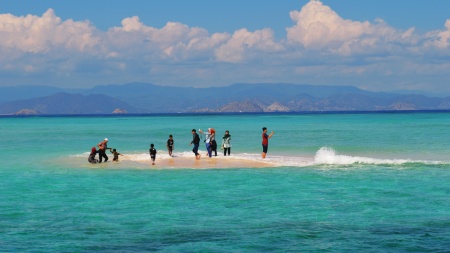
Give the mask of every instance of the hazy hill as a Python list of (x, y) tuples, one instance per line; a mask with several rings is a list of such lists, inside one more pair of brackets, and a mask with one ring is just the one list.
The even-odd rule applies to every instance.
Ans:
[(194, 108), (198, 108), (198, 104), (202, 102), (198, 100), (202, 89), (198, 89), (189, 87), (158, 86), (158, 85), (139, 83), (129, 83), (131, 84), (117, 85), (105, 85), (97, 86), (91, 89), (85, 90), (82, 94), (102, 94), (119, 99), (137, 108), (141, 109), (145, 112), (184, 112), (189, 111)]
[(151, 84), (139, 83), (131, 83), (123, 85), (113, 85), (97, 86), (92, 89), (85, 90), (83, 94), (103, 94), (123, 100), (133, 106), (149, 112), (185, 112), (203, 110), (214, 110), (235, 102), (240, 102), (255, 99), (271, 104), (275, 102), (283, 103), (287, 101), (296, 100), (297, 97), (308, 96), (315, 98), (325, 98), (332, 95), (343, 94), (364, 94), (376, 97), (391, 97), (391, 94), (370, 92), (349, 86), (331, 86), (309, 85), (283, 84), (285, 83), (273, 84), (269, 83), (253, 84), (234, 84), (230, 86), (220, 87), (203, 88), (160, 86)]
[(418, 95), (400, 95), (393, 97), (378, 98), (360, 94), (338, 94), (323, 98), (317, 98), (306, 96), (300, 96), (294, 99), (283, 102), (266, 102), (256, 99), (241, 101), (236, 101), (216, 109), (209, 108), (207, 109), (203, 108), (198, 110), (198, 112), (303, 112), (326, 111), (375, 111), (416, 110), (450, 110), (450, 98), (430, 98)]
[(53, 95), (42, 97), (15, 101), (6, 103), (0, 106), (0, 114), (13, 114), (17, 113), (36, 114), (110, 114), (114, 112), (114, 110), (119, 109), (135, 112), (139, 112), (139, 110), (117, 99), (102, 95), (87, 95), (63, 93), (58, 93)]
[(25, 113), (50, 114), (110, 114), (116, 109), (122, 109), (115, 112), (142, 113), (199, 112), (282, 112), (321, 111), (363, 111), (386, 110), (450, 110), (450, 98), (439, 98), (420, 95), (404, 95), (389, 93), (379, 93), (362, 90), (352, 86), (327, 86), (284, 84), (233, 84), (232, 86), (204, 88), (162, 86), (143, 83), (131, 83), (122, 85), (101, 85), (90, 89), (78, 90), (68, 90), (64, 93), (60, 93), (61, 89), (42, 86), (0, 87), (0, 93), (4, 97), (8, 94), (9, 99), (19, 98), (29, 98), (11, 101), (0, 105), (0, 114), (14, 114), (21, 110)]

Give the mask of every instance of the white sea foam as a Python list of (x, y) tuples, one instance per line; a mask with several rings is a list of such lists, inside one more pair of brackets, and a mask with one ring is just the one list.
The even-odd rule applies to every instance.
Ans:
[(84, 157), (82, 158), (87, 158), (89, 156), (90, 152), (84, 152), (86, 153), (77, 154), (69, 155), (69, 157), (79, 158)]
[(333, 165), (340, 165), (363, 164), (388, 164), (397, 165), (411, 163), (437, 164), (443, 164), (447, 162), (442, 161), (413, 160), (409, 159), (382, 159), (366, 157), (354, 156), (342, 155), (338, 155), (336, 151), (332, 148), (328, 147), (321, 147), (316, 153), (314, 160), (315, 164), (320, 165), (320, 164)]

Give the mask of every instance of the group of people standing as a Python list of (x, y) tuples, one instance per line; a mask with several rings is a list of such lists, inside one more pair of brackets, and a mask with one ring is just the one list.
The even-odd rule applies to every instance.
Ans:
[[(214, 156), (217, 156), (217, 143), (215, 139), (216, 139), (215, 132), (214, 128), (208, 128), (208, 131), (205, 132), (200, 129), (199, 128), (199, 133), (205, 135), (205, 140), (204, 140), (207, 152), (209, 157), (212, 157), (212, 153), (214, 152)], [(226, 130), (222, 140), (222, 148), (224, 151), (224, 155), (225, 157), (228, 153), (228, 156), (230, 156), (231, 150), (231, 135), (230, 135), (228, 130)], [(190, 145), (194, 145), (193, 149), (192, 150), (195, 155), (197, 160), (202, 156), (198, 153), (198, 149), (200, 144), (200, 137), (195, 129), (192, 129), (193, 140), (191, 141)]]
[[(209, 127), (207, 132), (203, 132), (200, 128), (199, 130), (200, 134), (205, 134), (205, 142), (207, 151), (210, 158), (214, 150), (216, 157), (217, 155), (217, 144), (215, 140), (215, 130)], [(261, 155), (264, 160), (268, 151), (268, 147), (269, 139), (274, 135), (274, 131), (267, 135), (267, 128), (263, 126), (262, 131), (262, 146), (263, 150)], [(231, 136), (228, 130), (226, 130), (222, 140), (222, 148), (224, 152), (224, 156), (230, 155), (231, 149)], [(191, 141), (190, 145), (194, 144), (193, 153), (196, 155), (196, 159), (200, 159), (201, 155), (198, 152), (200, 142), (200, 138), (195, 129), (192, 129), (193, 140)]]
[[(107, 147), (108, 139), (106, 138), (97, 145), (98, 150), (94, 147), (92, 147), (88, 160), (91, 163), (102, 163), (103, 158), (105, 163), (108, 161), (108, 157), (106, 154), (106, 150), (110, 149), (110, 151), (114, 156), (113, 161), (118, 161), (120, 153), (117, 152), (116, 149), (109, 148)], [(208, 131), (204, 132), (200, 128), (198, 133), (206, 135), (204, 140), (208, 156), (211, 157), (214, 151), (214, 156), (217, 156), (217, 149), (216, 134), (214, 128), (208, 128)], [(274, 132), (273, 131), (269, 134), (267, 134), (267, 128), (263, 126), (262, 139), (262, 147), (263, 149), (261, 157), (265, 160), (268, 149), (268, 144), (269, 138), (273, 137)], [(197, 160), (198, 160), (202, 157), (198, 152), (199, 147), (201, 138), (195, 129), (192, 129), (193, 138), (189, 145), (194, 145), (192, 151), (195, 155)], [(228, 130), (226, 130), (224, 135), (222, 138), (222, 148), (225, 156), (230, 156), (231, 152), (231, 136)], [(174, 149), (174, 140), (172, 135), (169, 135), (169, 138), (166, 143), (167, 150), (169, 155), (171, 156)], [(153, 143), (150, 146), (149, 152), (152, 163), (154, 166), (157, 152)], [(95, 159), (97, 152), (99, 155), (99, 160)]]

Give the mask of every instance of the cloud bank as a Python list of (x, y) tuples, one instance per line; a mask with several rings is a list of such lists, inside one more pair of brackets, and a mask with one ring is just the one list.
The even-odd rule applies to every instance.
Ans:
[(293, 25), (286, 28), (286, 38), (275, 40), (273, 29), (267, 28), (253, 31), (243, 28), (231, 33), (210, 33), (205, 29), (175, 22), (167, 22), (164, 27), (156, 28), (145, 24), (136, 16), (123, 19), (120, 26), (101, 31), (88, 21), (62, 20), (51, 8), (41, 15), (15, 16), (11, 14), (0, 14), (0, 85), (31, 84), (44, 84), (62, 86), (89, 86), (97, 84), (140, 81), (181, 86), (204, 86), (225, 85), (237, 82), (284, 82), (318, 84), (347, 84), (373, 90), (402, 89), (447, 90), (445, 81), (450, 79), (450, 20), (446, 21), (442, 29), (419, 34), (413, 27), (406, 30), (398, 30), (380, 19), (373, 21), (358, 21), (345, 19), (320, 1), (312, 0), (299, 9), (289, 12)]

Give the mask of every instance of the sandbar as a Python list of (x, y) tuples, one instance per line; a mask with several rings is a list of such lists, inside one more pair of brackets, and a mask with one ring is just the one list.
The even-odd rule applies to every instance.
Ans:
[(270, 167), (274, 165), (269, 162), (261, 161), (256, 161), (252, 159), (236, 158), (220, 156), (214, 157), (205, 157), (203, 156), (197, 161), (194, 156), (192, 158), (182, 157), (176, 157), (160, 159), (156, 158), (155, 165), (152, 165), (150, 160), (143, 163), (147, 164), (152, 167), (159, 168), (186, 168), (201, 169), (224, 168), (259, 168)]

